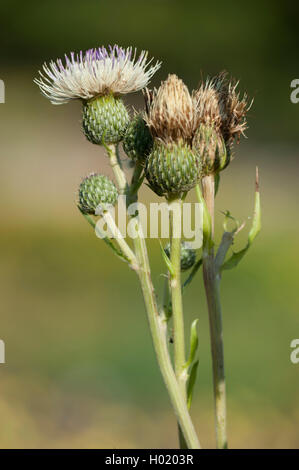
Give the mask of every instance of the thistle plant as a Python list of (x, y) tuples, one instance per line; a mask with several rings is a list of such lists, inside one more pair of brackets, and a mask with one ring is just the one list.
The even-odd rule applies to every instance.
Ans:
[[(143, 50), (138, 57), (135, 49), (116, 46), (102, 47), (70, 55), (44, 66), (39, 78), (35, 80), (41, 91), (53, 104), (63, 104), (75, 99), (82, 101), (82, 130), (88, 141), (104, 147), (114, 175), (115, 183), (105, 175), (92, 173), (81, 181), (78, 192), (78, 209), (108, 247), (135, 272), (140, 284), (157, 361), (177, 420), (181, 448), (199, 449), (200, 444), (190, 413), (190, 409), (198, 365), (197, 351), (198, 347), (197, 319), (192, 320), (187, 355), (182, 295), (202, 265), (210, 321), (215, 403), (217, 448), (227, 448), (225, 389), (221, 309), (219, 289), (222, 271), (237, 265), (249, 248), (260, 229), (260, 215), (258, 177), (256, 181), (256, 193), (254, 218), (246, 247), (239, 252), (227, 255), (237, 233), (243, 228), (229, 213), (225, 212), (224, 233), (216, 254), (214, 238), (214, 214), (215, 180), (219, 185), (219, 172), (228, 166), (232, 158), (234, 142), (238, 141), (246, 126), (245, 114), (248, 108), (246, 96), (241, 98), (237, 90), (237, 83), (230, 81), (224, 73), (211, 80), (201, 83), (198, 89), (190, 92), (182, 80), (172, 74), (156, 89), (150, 90), (147, 85), (162, 63), (147, 61), (148, 53)], [(166, 269), (163, 303), (159, 304), (151, 276), (149, 256), (137, 203), (141, 184), (146, 184), (160, 197), (165, 199), (168, 206), (169, 242), (160, 250)], [(182, 209), (187, 193), (194, 188), (203, 209), (203, 243), (201, 256), (181, 235)], [(117, 204), (119, 195), (126, 197), (126, 210), (129, 221), (136, 228), (132, 243), (120, 232), (111, 209)], [(121, 96), (141, 90), (144, 94), (145, 108), (138, 113), (129, 112)], [(130, 179), (119, 151), (120, 142), (133, 170)], [(109, 228), (110, 236), (102, 231), (101, 220)], [(235, 222), (233, 230), (226, 229), (229, 218)]]

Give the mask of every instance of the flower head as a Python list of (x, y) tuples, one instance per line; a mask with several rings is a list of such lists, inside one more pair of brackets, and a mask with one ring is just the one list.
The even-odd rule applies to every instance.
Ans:
[(118, 196), (118, 192), (116, 187), (112, 181), (107, 177), (100, 174), (93, 173), (83, 179), (79, 187), (78, 196), (78, 206), (83, 214), (91, 214), (95, 215), (97, 209), (99, 205), (105, 210), (111, 206), (114, 206), (116, 204)]
[(146, 103), (146, 114), (145, 119), (149, 127), (154, 138), (158, 138), (166, 143), (171, 142), (176, 142), (180, 140), (190, 142), (194, 131), (194, 108), (192, 99), (187, 87), (176, 75), (169, 75), (166, 81), (163, 82), (159, 88), (152, 91), (146, 89), (144, 94)]
[(247, 102), (247, 98), (246, 93), (241, 99), (240, 94), (237, 90), (238, 83), (233, 80), (229, 80), (226, 73), (224, 71), (214, 78), (202, 83), (198, 89), (192, 95), (195, 110), (196, 130), (193, 141), (193, 148), (199, 156), (202, 164), (202, 175), (216, 173), (224, 169), (231, 162), (233, 145), (235, 140), (239, 143), (240, 135), (245, 133), (244, 132), (247, 127), (246, 118), (246, 113), (249, 108)]
[(241, 99), (240, 94), (237, 90), (238, 82), (228, 79), (226, 72), (222, 72), (217, 76), (201, 84), (197, 91), (193, 92), (193, 101), (196, 108), (196, 112), (197, 128), (201, 123), (211, 127), (222, 136), (226, 144), (231, 146), (235, 139), (239, 140), (241, 133), (242, 135), (247, 127), (246, 118), (246, 113), (249, 108), (246, 93)]
[(154, 139), (153, 150), (146, 160), (145, 173), (149, 185), (153, 191), (168, 198), (180, 196), (194, 187), (198, 179), (199, 173), (199, 161), (191, 147), (195, 130), (196, 116), (194, 103), (187, 87), (176, 75), (169, 75), (166, 81), (162, 82), (158, 90), (145, 90), (146, 113), (144, 118)]
[(82, 51), (76, 55), (72, 52), (69, 57), (65, 54), (65, 63), (60, 59), (43, 65), (43, 72), (40, 72), (40, 78), (34, 80), (41, 90), (44, 95), (54, 104), (63, 104), (75, 99), (89, 100), (95, 97), (109, 94), (118, 95), (134, 92), (146, 87), (154, 73), (160, 68), (161, 63), (158, 62), (154, 65), (150, 65), (153, 60), (147, 61), (148, 52), (142, 51), (138, 58), (135, 50), (130, 47), (125, 49), (115, 45), (109, 46), (108, 50), (104, 47), (87, 50), (84, 54)]

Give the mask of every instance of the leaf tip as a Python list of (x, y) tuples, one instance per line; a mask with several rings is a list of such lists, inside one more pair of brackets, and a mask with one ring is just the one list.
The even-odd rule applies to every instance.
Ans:
[(259, 192), (260, 187), (259, 184), (259, 170), (257, 165), (256, 168), (256, 173), (255, 184), (256, 192)]

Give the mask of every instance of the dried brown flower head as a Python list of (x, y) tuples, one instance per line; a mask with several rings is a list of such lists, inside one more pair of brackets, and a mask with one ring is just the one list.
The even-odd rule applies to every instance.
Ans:
[(195, 113), (193, 100), (186, 85), (175, 75), (169, 75), (166, 81), (162, 82), (160, 87), (151, 91), (146, 89), (144, 93), (146, 105), (146, 112), (145, 119), (154, 138), (157, 138), (166, 143), (182, 140), (188, 143), (191, 143), (194, 132)]
[(247, 126), (246, 121), (246, 113), (249, 108), (247, 102), (247, 98), (246, 93), (241, 99), (240, 94), (237, 90), (238, 82), (229, 79), (225, 71), (213, 78), (201, 83), (198, 89), (192, 93), (193, 104), (196, 124), (195, 123), (196, 131), (193, 140), (193, 149), (199, 157), (202, 165), (202, 174), (205, 175), (218, 172), (224, 169), (230, 163), (232, 156), (232, 148), (235, 140), (239, 143), (240, 135), (243, 134)]
[(246, 118), (246, 113), (249, 108), (246, 93), (242, 98), (237, 90), (238, 83), (234, 80), (229, 80), (228, 76), (226, 72), (222, 72), (217, 76), (202, 83), (198, 89), (193, 94), (193, 100), (196, 111), (197, 128), (201, 124), (212, 126), (216, 132), (221, 134), (227, 146), (231, 147), (235, 138), (238, 142), (241, 134), (243, 134), (247, 127)]

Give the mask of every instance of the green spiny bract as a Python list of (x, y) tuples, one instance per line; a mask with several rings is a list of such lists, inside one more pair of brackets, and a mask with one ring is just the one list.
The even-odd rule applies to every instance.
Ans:
[(203, 177), (210, 174), (215, 174), (224, 169), (229, 163), (231, 159), (231, 154), (230, 149), (227, 149), (223, 138), (212, 126), (201, 124), (197, 130), (194, 136), (192, 147), (199, 159), (201, 164), (201, 173)]
[(153, 145), (153, 139), (149, 130), (149, 129), (141, 115), (136, 115), (132, 120), (128, 126), (123, 140), (123, 148), (128, 157), (135, 161), (139, 161), (140, 163), (144, 163), (147, 157), (150, 153), (152, 149)]
[(84, 133), (87, 139), (92, 143), (100, 145), (104, 143), (109, 144), (116, 144), (122, 140), (125, 132), (130, 120), (128, 112), (122, 100), (110, 94), (110, 95), (101, 96), (95, 99), (83, 103), (83, 120), (82, 124)]
[[(189, 269), (195, 264), (196, 258), (196, 251), (192, 248), (191, 244), (185, 241), (181, 241), (181, 256), (180, 254), (181, 262), (181, 271), (185, 271)], [(166, 254), (170, 259), (170, 244), (169, 243), (163, 248)]]
[(92, 174), (82, 180), (79, 189), (79, 198), (78, 205), (80, 210), (85, 214), (91, 214), (95, 215), (97, 209), (100, 204), (103, 210), (107, 209), (111, 205), (115, 205), (117, 201), (118, 196), (118, 192), (116, 187), (112, 181), (107, 177), (103, 175), (99, 174)]
[(152, 153), (147, 157), (145, 172), (149, 185), (153, 191), (160, 196), (165, 196), (169, 199), (176, 197), (180, 197), (183, 193), (188, 191), (196, 185), (199, 175), (199, 161), (197, 157), (191, 149), (189, 145), (181, 141), (177, 143), (172, 142), (167, 144), (160, 141), (155, 141)]

